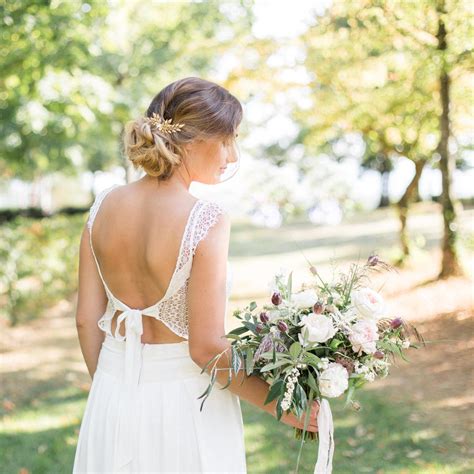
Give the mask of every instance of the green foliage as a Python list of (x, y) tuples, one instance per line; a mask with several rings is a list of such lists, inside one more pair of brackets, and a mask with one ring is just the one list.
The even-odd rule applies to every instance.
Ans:
[[(469, 50), (469, 22), (465, 19), (473, 16), (467, 2), (437, 2), (430, 0), (415, 2), (392, 1), (367, 3), (363, 0), (349, 2), (333, 2), (314, 28), (309, 29), (303, 36), (308, 49), (306, 67), (319, 80), (319, 87), (313, 89), (312, 99), (315, 104), (324, 104), (324, 113), (315, 114), (313, 109), (296, 111), (295, 116), (304, 129), (302, 137), (308, 150), (335, 153), (331, 146), (347, 132), (357, 132), (363, 135), (366, 145), (364, 164), (383, 173), (392, 171), (394, 158), (405, 156), (412, 160), (431, 158), (436, 149), (440, 137), (439, 122), (442, 107), (437, 99), (441, 70), (451, 71), (453, 81), (453, 133), (465, 133), (468, 114), (465, 98), (472, 90), (472, 74), (469, 70), (469, 62), (473, 60)], [(438, 50), (437, 33), (441, 16), (445, 21), (448, 33), (448, 49), (443, 53)], [(441, 13), (440, 4), (446, 3), (446, 14)]]
[(1, 317), (6, 318), (12, 325), (41, 316), (42, 311), (66, 297), (70, 296), (77, 288), (77, 269), (80, 235), (84, 222), (84, 215), (68, 216), (60, 215), (51, 218), (35, 219), (20, 217), (0, 227), (0, 283)]
[[(119, 139), (125, 122), (144, 113), (153, 96), (168, 83), (185, 76), (205, 76), (211, 69), (216, 58), (238, 41), (248, 26), (249, 6), (241, 4), (238, 17), (228, 17), (219, 2), (149, 2), (145, 9), (139, 0), (118, 0), (112, 3), (100, 0), (36, 1), (10, 0), (1, 4), (2, 32), (0, 39), (2, 55), (0, 107), (2, 118), (0, 125), (0, 176), (30, 179), (52, 171), (72, 172), (87, 169), (93, 171), (106, 168), (110, 164), (120, 165), (122, 161)], [(220, 35), (221, 29), (226, 29), (225, 39)]]

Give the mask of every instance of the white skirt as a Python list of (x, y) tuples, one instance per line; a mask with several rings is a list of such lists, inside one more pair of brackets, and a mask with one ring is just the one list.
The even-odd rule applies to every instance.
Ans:
[[(246, 473), (246, 463), (243, 422), (239, 397), (216, 382), (201, 411), (200, 407), (202, 400), (197, 398), (204, 392), (210, 381), (210, 376), (205, 372), (201, 374), (201, 368), (190, 358), (188, 341), (164, 344), (141, 344), (142, 361), (137, 390), (132, 401), (134, 409), (125, 409), (123, 380), (125, 343), (106, 335), (101, 348), (96, 372), (93, 379), (80, 429), (74, 463), (73, 473), (113, 473), (117, 472), (138, 473)], [(126, 443), (131, 459), (125, 466), (118, 461), (122, 453), (118, 446), (125, 446), (119, 436), (126, 436)]]

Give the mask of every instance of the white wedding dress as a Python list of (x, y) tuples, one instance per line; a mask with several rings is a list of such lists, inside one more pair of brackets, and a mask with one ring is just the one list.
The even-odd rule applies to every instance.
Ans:
[[(202, 398), (198, 399), (208, 385), (211, 377), (190, 358), (188, 342), (149, 344), (141, 343), (142, 317), (155, 317), (180, 336), (188, 339), (188, 315), (186, 295), (193, 257), (197, 246), (217, 220), (223, 209), (214, 202), (198, 199), (190, 212), (182, 239), (177, 263), (168, 288), (162, 299), (146, 309), (130, 308), (114, 296), (104, 280), (91, 243), (91, 247), (108, 299), (108, 305), (98, 324), (105, 334), (80, 429), (72, 473), (246, 473), (246, 462), (243, 423), (239, 397), (216, 382), (201, 411)], [(90, 234), (102, 200), (115, 185), (99, 194), (91, 208), (87, 224)], [(116, 331), (111, 332), (111, 322), (116, 311), (123, 311), (118, 315)], [(227, 283), (227, 297), (229, 296), (231, 280), (229, 272)], [(125, 324), (125, 337), (119, 334), (121, 324)]]

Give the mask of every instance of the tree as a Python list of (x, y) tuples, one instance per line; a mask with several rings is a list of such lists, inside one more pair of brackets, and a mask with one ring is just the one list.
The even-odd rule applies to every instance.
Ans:
[(442, 111), (440, 117), (440, 139), (438, 147), (438, 151), (440, 156), (440, 168), (442, 172), (442, 192), (441, 199), (443, 210), (443, 222), (444, 233), (442, 247), (442, 265), (439, 277), (444, 278), (451, 276), (463, 275), (463, 271), (460, 265), (456, 244), (457, 239), (456, 222), (456, 211), (451, 193), (451, 187), (452, 173), (454, 166), (454, 158), (450, 153), (448, 145), (451, 134), (450, 121), (450, 105), (451, 101), (450, 92), (450, 82), (451, 84), (449, 57), (447, 56), (448, 48), (448, 34), (446, 24), (447, 9), (445, 0), (438, 0), (436, 10), (438, 15), (437, 48), (440, 53), (441, 61), (439, 76), (440, 100), (441, 98)]
[(118, 0), (106, 2), (100, 0), (56, 2), (13, 0), (2, 6), (3, 32), (1, 41), (5, 59), (0, 75), (0, 83), (6, 92), (0, 99), (2, 118), (0, 126), (0, 176), (7, 178), (14, 176), (32, 180), (54, 171), (75, 173), (87, 169), (94, 172), (114, 164), (128, 165), (121, 151), (122, 128), (125, 122), (144, 112), (152, 97), (167, 83), (187, 75), (212, 76), (220, 58), (248, 29), (249, 8), (242, 4), (235, 18), (217, 1), (181, 3), (152, 3), (144, 8), (141, 1), (133, 0)]
[[(440, 119), (443, 114), (443, 106), (437, 99), (442, 91), (439, 81), (440, 53), (436, 36), (439, 17), (435, 0), (425, 0), (418, 2), (405, 2), (398, 0), (376, 1), (356, 0), (349, 2), (334, 2), (330, 9), (304, 37), (307, 53), (306, 66), (314, 75), (313, 100), (314, 108), (297, 112), (297, 116), (308, 128), (305, 144), (312, 148), (322, 146), (325, 141), (350, 131), (362, 133), (370, 149), (365, 158), (372, 161), (374, 156), (395, 158), (404, 156), (415, 163), (415, 172), (402, 197), (396, 205), (400, 221), (401, 263), (411, 254), (406, 224), (410, 203), (416, 198), (419, 179), (426, 163), (436, 163), (436, 144), (441, 136)], [(468, 36), (463, 20), (470, 15), (467, 2), (451, 2), (445, 13), (451, 28), (450, 33), (455, 36), (453, 43), (458, 50), (445, 51), (444, 58), (451, 64), (456, 64), (459, 77), (463, 77), (468, 54), (465, 50)], [(455, 109), (458, 117), (466, 113), (462, 106)], [(452, 209), (447, 198), (443, 206), (448, 206), (448, 215), (452, 216)], [(445, 238), (445, 242), (452, 242), (452, 238)], [(462, 88), (471, 87), (461, 82)], [(456, 132), (462, 133), (462, 126)]]

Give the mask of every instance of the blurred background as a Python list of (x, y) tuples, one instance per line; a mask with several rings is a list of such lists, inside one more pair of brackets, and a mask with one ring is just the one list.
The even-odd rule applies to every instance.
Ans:
[[(231, 311), (253, 300), (260, 304), (269, 301), (268, 280), (282, 267), (293, 269), (297, 284), (311, 282), (308, 261), (329, 278), (375, 251), (398, 271), (374, 275), (370, 285), (385, 297), (393, 314), (415, 323), (427, 342), (426, 347), (407, 351), (411, 363), (397, 361), (389, 378), (377, 381), (358, 395), (362, 410), (343, 409), (341, 400), (333, 400), (336, 443), (334, 473), (457, 473), (474, 471), (473, 300), (474, 195), (473, 110), (473, 3), (469, 0), (174, 1), (102, 0), (8, 0), (1, 2), (0, 139), (0, 472), (5, 473), (70, 473), (90, 380), (79, 349), (74, 320), (76, 299), (79, 238), (95, 195), (107, 186), (133, 181), (140, 176), (122, 155), (120, 137), (125, 122), (144, 113), (154, 95), (167, 84), (185, 76), (198, 76), (224, 85), (243, 103), (244, 118), (239, 131), (240, 169), (232, 179), (212, 187), (193, 182), (191, 193), (221, 203), (233, 217), (230, 253), (233, 286), (227, 318), (229, 331), (235, 324)], [(290, 473), (295, 465), (299, 445), (291, 429), (242, 401), (249, 473)], [(305, 443), (300, 472), (313, 472), (316, 455), (316, 444)]]

